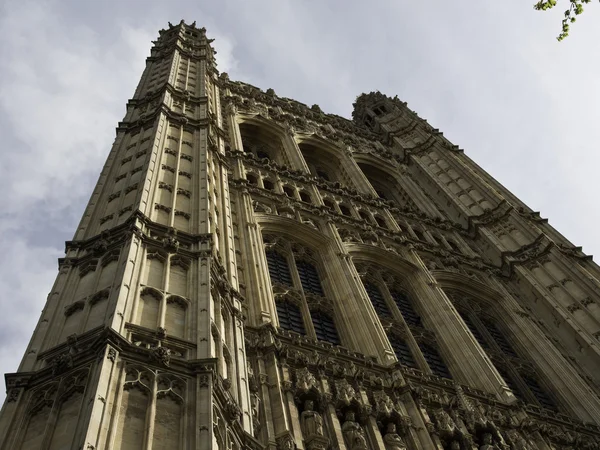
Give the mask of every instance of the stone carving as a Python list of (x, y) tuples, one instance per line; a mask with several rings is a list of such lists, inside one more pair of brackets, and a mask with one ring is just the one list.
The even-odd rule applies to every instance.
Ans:
[(364, 431), (358, 422), (355, 421), (355, 413), (352, 411), (348, 411), (345, 416), (345, 420), (342, 426), (342, 432), (346, 442), (348, 450), (367, 450), (367, 444)]
[(156, 360), (162, 364), (168, 367), (170, 364), (171, 357), (171, 353), (170, 349), (160, 346), (162, 347), (154, 347), (150, 349), (152, 358)]
[(493, 437), (491, 433), (484, 433), (482, 436), (481, 441), (481, 445), (479, 446), (479, 450), (498, 450), (497, 446), (493, 444)]
[(300, 391), (305, 393), (311, 390), (311, 389), (315, 389), (317, 385), (317, 381), (313, 374), (306, 368), (302, 368), (296, 371), (296, 389)]
[(401, 436), (397, 433), (396, 429), (396, 425), (393, 423), (389, 423), (387, 426), (385, 435), (383, 436), (383, 440), (385, 444), (387, 450), (402, 450), (406, 449), (406, 445), (404, 441)]
[(356, 399), (356, 392), (353, 387), (349, 384), (347, 380), (343, 379), (344, 380), (338, 380), (335, 384), (336, 388), (337, 400), (341, 403), (345, 405), (350, 405), (351, 401)]
[(304, 410), (301, 414), (301, 422), (304, 435), (306, 439), (315, 436), (323, 436), (323, 420), (321, 416), (318, 412), (314, 411), (314, 402), (311, 400), (306, 400), (304, 404)]

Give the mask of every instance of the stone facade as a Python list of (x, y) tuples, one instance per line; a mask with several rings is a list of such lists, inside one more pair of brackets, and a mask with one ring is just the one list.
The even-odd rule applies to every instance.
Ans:
[(17, 373), (6, 374), (8, 394), (0, 416), (0, 449), (49, 450), (75, 449), (156, 450), (164, 449), (381, 450), (422, 449), (598, 449), (600, 440), (600, 267), (399, 100), (375, 92), (357, 97), (352, 120), (323, 113), (317, 105), (309, 106), (219, 75), (206, 30), (182, 23), (160, 31), (139, 84), (73, 240), (68, 242), (58, 275)]

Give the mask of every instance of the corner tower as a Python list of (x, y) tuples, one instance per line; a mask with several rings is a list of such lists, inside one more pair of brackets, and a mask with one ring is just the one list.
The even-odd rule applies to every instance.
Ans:
[(59, 274), (17, 373), (6, 374), (8, 395), (0, 415), (0, 450), (114, 449), (119, 450), (194, 449), (346, 450), (463, 449), (599, 449), (600, 435), (600, 354), (600, 270), (596, 264), (402, 102), (377, 92), (358, 96), (352, 121), (238, 81), (216, 71), (213, 48), (203, 29), (183, 23), (160, 32), (94, 192), (78, 228), (59, 265)]
[(128, 103), (125, 118), (119, 123), (115, 141), (73, 240), (66, 243), (66, 257), (59, 261), (59, 273), (17, 374), (6, 375), (8, 395), (0, 420), (0, 449), (111, 449), (210, 448), (218, 430), (214, 423), (236, 423), (223, 438), (240, 448), (245, 431), (251, 428), (240, 301), (233, 244), (225, 147), (227, 126), (223, 122), (214, 51), (204, 29), (182, 23), (160, 31), (133, 98)]

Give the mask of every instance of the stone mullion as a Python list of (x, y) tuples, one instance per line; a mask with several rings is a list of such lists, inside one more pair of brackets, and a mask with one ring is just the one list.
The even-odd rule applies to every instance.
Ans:
[(155, 371), (154, 373), (151, 390), (149, 394), (150, 398), (150, 404), (147, 411), (146, 415), (145, 432), (144, 439), (143, 450), (152, 450), (153, 444), (153, 437), (155, 425), (156, 408), (158, 387), (157, 386), (157, 374)]
[(383, 440), (383, 436), (378, 427), (376, 418), (371, 413), (368, 417), (366, 427), (366, 435), (369, 437), (368, 441), (372, 444), (370, 447), (371, 450), (387, 450)]
[(407, 426), (406, 436), (412, 444), (411, 450), (423, 450), (433, 448), (433, 442), (430, 435), (427, 431), (420, 409), (408, 391), (403, 393), (399, 395), (400, 402), (398, 406), (401, 414), (406, 414), (411, 421), (412, 425)]
[[(288, 131), (282, 140), (283, 147), (288, 155), (292, 167), (297, 170), (302, 170), (307, 173), (311, 173), (302, 155), (297, 142), (294, 136), (294, 133)], [(241, 148), (241, 146), (237, 148)]]
[(517, 337), (522, 347), (528, 355), (531, 362), (539, 369), (539, 373), (544, 374), (549, 384), (554, 386), (553, 392), (559, 396), (582, 421), (590, 421), (600, 425), (600, 400), (580, 377), (577, 373), (554, 346), (549, 343), (541, 331), (527, 319), (513, 312), (519, 307), (501, 284), (496, 282), (496, 288), (505, 293), (504, 302), (500, 303), (505, 324), (510, 330), (513, 336)]
[(514, 397), (486, 354), (469, 331), (451, 302), (430, 273), (416, 251), (410, 249), (409, 254), (410, 260), (423, 269), (414, 275), (414, 281), (413, 288), (416, 300), (420, 305), (420, 309), (423, 313), (422, 318), (429, 329), (437, 334), (437, 342), (445, 361), (458, 382), (477, 388), (486, 392), (495, 393), (502, 401), (514, 401)]
[(376, 198), (379, 197), (376, 191), (354, 158), (352, 151), (346, 150), (342, 159), (343, 164), (346, 166), (346, 170), (349, 175), (354, 179), (357, 184), (357, 191), (370, 195)]
[(329, 429), (332, 430), (332, 434), (331, 438), (332, 442), (332, 448), (342, 450), (353, 450), (346, 446), (346, 445), (342, 431), (340, 421), (337, 416), (336, 410), (334, 404), (328, 402), (326, 408), (327, 419), (329, 424)]
[[(368, 317), (365, 318), (363, 313), (356, 316), (366, 320), (363, 328), (356, 324), (356, 329), (353, 329), (354, 325), (349, 321), (347, 327), (349, 332), (348, 334), (352, 339), (354, 347), (367, 355), (377, 355), (379, 360), (386, 365), (391, 365), (397, 361), (394, 351), (390, 344), (384, 329), (367, 293), (359, 273), (350, 256), (346, 255), (341, 255), (340, 261), (343, 268), (343, 273), (346, 274), (345, 280), (340, 280), (346, 282), (354, 292), (349, 298), (357, 298), (357, 311), (364, 311)], [(362, 328), (363, 332), (368, 332), (368, 336), (361, 336), (357, 329)], [(370, 344), (366, 348), (362, 348), (366, 343)]]
[[(288, 263), (293, 285), (300, 295), (302, 300), (299, 306), (302, 313), (306, 335), (307, 336), (312, 339), (317, 339), (316, 334), (312, 320), (311, 310), (309, 308), (299, 274), (297, 270), (295, 255), (291, 252), (286, 256)], [(274, 303), (274, 315), (277, 316), (276, 311), (276, 306)], [(278, 325), (278, 316), (276, 322)], [(292, 263), (289, 262), (291, 258)], [(265, 260), (266, 262), (266, 255)]]
[[(403, 329), (405, 336), (402, 337), (403, 339), (410, 349), (418, 369), (430, 374), (432, 373), (430, 368), (422, 353), (417, 341), (398, 307), (395, 303), (391, 295), (390, 289), (381, 277), (379, 277), (378, 282), (379, 287), (393, 316), (393, 320)], [(390, 343), (389, 339), (386, 334), (386, 341)], [(395, 353), (392, 349), (392, 352), (395, 357)]]

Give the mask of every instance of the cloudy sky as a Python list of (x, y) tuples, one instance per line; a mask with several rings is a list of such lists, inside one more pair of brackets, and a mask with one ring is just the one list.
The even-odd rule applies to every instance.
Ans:
[[(597, 197), (600, 130), (600, 63), (597, 44), (600, 40), (600, 6), (591, 3), (565, 42), (556, 42), (563, 7), (547, 14), (533, 11), (533, 0), (474, 1), (324, 0), (221, 1), (81, 0), (47, 1), (1, 0), (0, 9), (0, 243), (0, 373), (15, 371), (56, 276), (57, 258), (63, 255), (64, 241), (71, 238), (115, 135), (115, 128), (138, 81), (156, 31), (184, 18), (207, 28), (217, 50), (220, 69), (239, 79), (311, 105), (317, 103), (325, 111), (349, 117), (356, 95), (375, 90), (400, 97), (476, 161), (589, 254), (600, 253), (600, 238), (595, 228), (600, 219)], [(2, 379), (0, 399), (4, 398), (4, 383)]]

